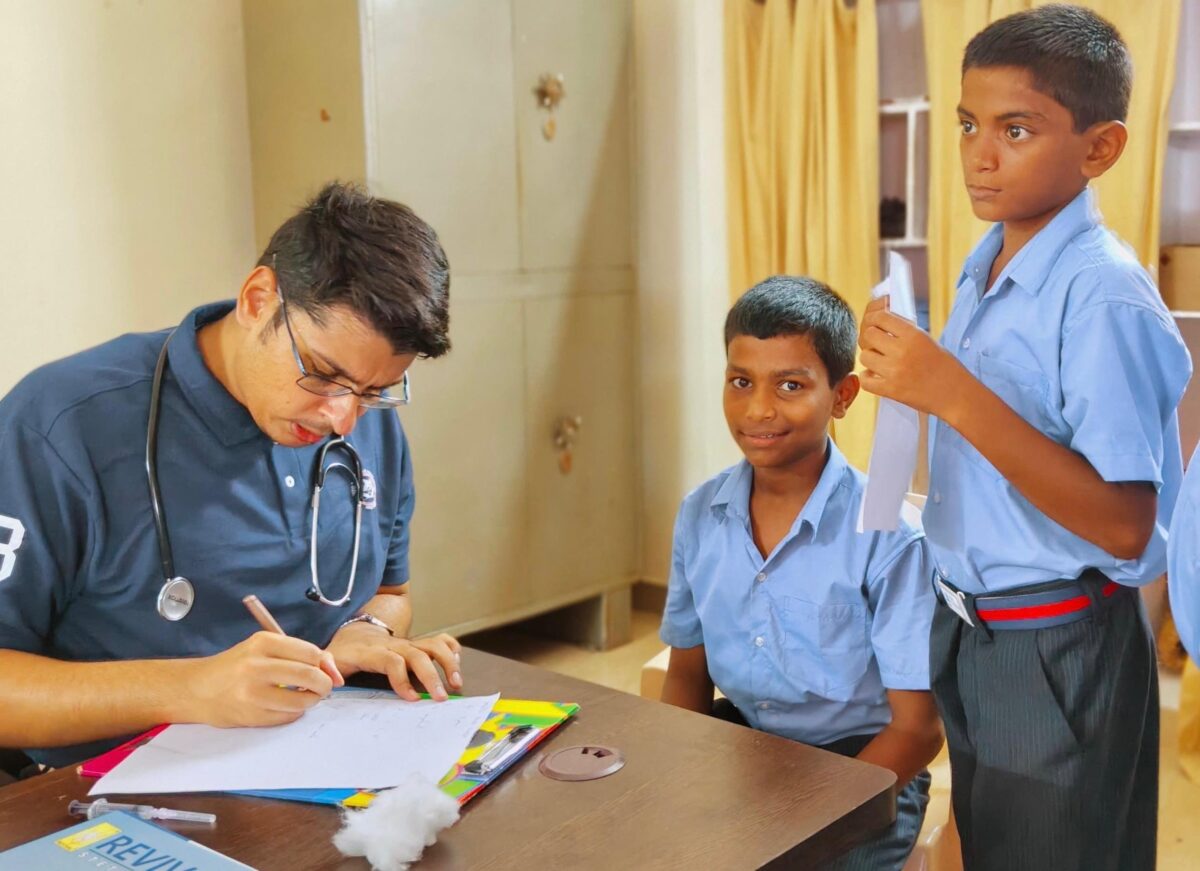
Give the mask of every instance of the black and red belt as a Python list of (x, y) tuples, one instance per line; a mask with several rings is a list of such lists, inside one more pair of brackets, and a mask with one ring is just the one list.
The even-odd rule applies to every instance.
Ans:
[(1048, 582), (996, 593), (973, 595), (960, 591), (939, 575), (936, 579), (949, 590), (938, 590), (939, 599), (958, 614), (960, 609), (947, 601), (947, 595), (954, 595), (968, 615), (973, 615), (991, 630), (1019, 630), (1048, 628), (1072, 623), (1090, 616), (1093, 608), (1116, 593), (1122, 587), (1096, 570), (1089, 570), (1077, 579)]

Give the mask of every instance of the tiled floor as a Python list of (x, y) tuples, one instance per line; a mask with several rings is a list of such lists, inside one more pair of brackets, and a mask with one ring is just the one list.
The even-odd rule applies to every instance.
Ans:
[[(658, 616), (647, 612), (635, 611), (633, 615), (633, 638), (630, 643), (606, 652), (591, 652), (567, 643), (538, 638), (512, 629), (500, 629), (476, 634), (463, 639), (469, 645), (585, 680), (635, 694), (639, 691), (641, 666), (664, 647), (657, 637)], [(1159, 871), (1197, 871), (1200, 867), (1200, 786), (1186, 779), (1177, 763), (1176, 725), (1178, 702), (1178, 678), (1164, 675), (1162, 683), (1162, 744), (1160, 790)]]
[(1178, 764), (1177, 726), (1179, 695), (1179, 676), (1163, 674), (1161, 679), (1162, 717), (1159, 841), (1159, 871), (1195, 871), (1200, 868), (1200, 785), (1186, 778)]

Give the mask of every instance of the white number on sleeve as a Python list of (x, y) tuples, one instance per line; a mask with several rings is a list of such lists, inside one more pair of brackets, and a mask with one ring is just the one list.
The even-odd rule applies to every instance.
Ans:
[(10, 577), (14, 570), (16, 558), (16, 552), (20, 547), (25, 537), (25, 528), (22, 522), (16, 518), (0, 515), (0, 530), (8, 530), (7, 542), (0, 535), (0, 583)]

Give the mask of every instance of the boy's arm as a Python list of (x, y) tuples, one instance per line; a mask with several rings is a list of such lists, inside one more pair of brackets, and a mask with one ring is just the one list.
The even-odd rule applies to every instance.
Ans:
[(661, 696), (662, 702), (705, 714), (711, 713), (714, 693), (714, 685), (708, 671), (704, 645), (689, 648), (671, 648), (668, 670)]
[(893, 720), (858, 754), (858, 759), (888, 768), (897, 774), (899, 788), (903, 786), (928, 765), (941, 749), (944, 739), (940, 719), (931, 693), (927, 691), (888, 690), (887, 694)]
[(1145, 549), (1156, 524), (1157, 494), (1153, 483), (1140, 481), (1106, 482), (1085, 457), (1039, 432), (975, 377), (953, 356), (916, 325), (887, 311), (886, 300), (875, 300), (868, 306), (860, 337), (862, 361), (867, 370), (860, 376), (863, 387), (869, 391), (934, 415), (960, 433), (1036, 508), (1071, 532), (1121, 559), (1137, 559)]
[(701, 713), (711, 714), (714, 686), (708, 670), (702, 625), (688, 577), (686, 553), (693, 528), (688, 519), (688, 504), (686, 500), (677, 515), (673, 535), (671, 571), (668, 583), (667, 596), (659, 637), (671, 648), (667, 674), (661, 695), (661, 701)]

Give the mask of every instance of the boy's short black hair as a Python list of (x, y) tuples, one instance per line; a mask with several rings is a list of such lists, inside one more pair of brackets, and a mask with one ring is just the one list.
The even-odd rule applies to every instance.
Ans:
[(808, 335), (827, 371), (830, 385), (835, 386), (854, 369), (857, 328), (855, 317), (847, 303), (828, 286), (812, 278), (780, 275), (768, 278), (747, 291), (731, 308), (725, 322), (724, 336), (727, 349), (734, 338), (745, 335), (760, 339), (769, 339), (779, 336)]
[[(301, 309), (320, 325), (330, 308), (347, 307), (388, 340), (395, 354), (411, 353), (432, 359), (449, 351), (449, 265), (435, 231), (405, 205), (373, 196), (352, 184), (330, 183), (296, 214), (276, 230), (257, 264), (273, 267), (280, 290), (291, 307)], [(276, 313), (276, 327), (282, 326), (282, 312)]]
[(1051, 4), (1010, 15), (991, 24), (971, 39), (964, 52), (962, 74), (973, 68), (1006, 66), (1023, 68), (1031, 74), (1035, 88), (1063, 105), (1073, 116), (1075, 132), (1079, 133), (1099, 122), (1126, 121), (1134, 71), (1128, 49), (1114, 25), (1092, 11), (1075, 5)]

